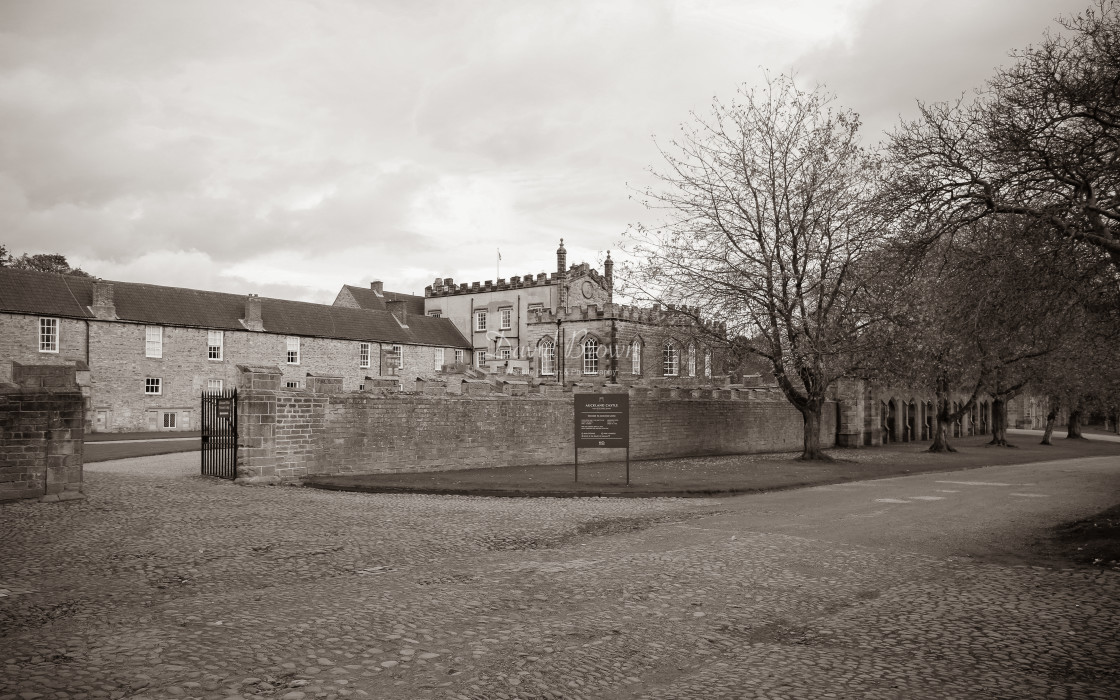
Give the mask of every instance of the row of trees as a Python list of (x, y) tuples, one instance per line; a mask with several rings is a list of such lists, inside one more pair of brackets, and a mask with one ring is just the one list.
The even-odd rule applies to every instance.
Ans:
[(15, 269), (20, 269), (88, 277), (91, 276), (80, 268), (72, 268), (64, 255), (58, 254), (24, 254), (17, 256), (10, 254), (6, 246), (0, 243), (0, 267), (9, 267)]
[(993, 398), (994, 443), (1006, 444), (1006, 402), (1028, 387), (1052, 397), (1051, 423), (1060, 403), (1070, 412), (1072, 435), (1080, 412), (1095, 406), (1116, 413), (1120, 394), (1120, 72), (1120, 11), (1115, 0), (1102, 0), (1014, 58), (969, 99), (920, 106), (919, 118), (899, 125), (879, 148), (865, 148), (859, 137), (860, 118), (820, 89), (804, 90), (788, 75), (770, 79), (760, 88), (742, 88), (732, 103), (715, 102), (711, 114), (684, 126), (681, 137), (660, 149), (666, 166), (653, 172), (658, 184), (642, 192), (646, 206), (660, 215), (655, 225), (635, 225), (628, 234), (627, 292), (639, 299), (696, 306), (725, 322), (739, 345), (767, 360), (784, 395), (805, 417), (804, 459), (824, 459), (819, 442), (820, 411), (831, 387), (842, 376), (903, 384), (936, 395), (935, 451), (951, 450), (947, 431), (984, 392)]

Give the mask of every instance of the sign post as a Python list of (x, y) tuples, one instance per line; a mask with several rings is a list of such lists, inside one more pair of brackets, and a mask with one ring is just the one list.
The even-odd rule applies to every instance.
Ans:
[(578, 453), (580, 448), (626, 448), (626, 484), (629, 485), (629, 395), (625, 393), (605, 393), (601, 394), (574, 394), (575, 413), (574, 418), (575, 444), (575, 481), (578, 482)]

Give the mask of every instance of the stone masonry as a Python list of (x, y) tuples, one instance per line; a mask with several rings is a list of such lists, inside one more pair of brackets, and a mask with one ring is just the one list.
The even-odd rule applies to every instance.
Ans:
[(86, 397), (84, 397), (73, 366), (26, 365), (12, 363), (12, 383), (0, 383), (0, 500), (36, 498), (46, 501), (82, 499), (82, 460)]

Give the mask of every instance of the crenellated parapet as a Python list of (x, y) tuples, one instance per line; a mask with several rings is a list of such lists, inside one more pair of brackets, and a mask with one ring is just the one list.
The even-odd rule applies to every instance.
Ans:
[(699, 327), (708, 332), (721, 335), (726, 335), (726, 323), (701, 319), (699, 307), (679, 307), (672, 305), (665, 307), (658, 305), (649, 308), (631, 305), (608, 303), (579, 306), (554, 311), (547, 309), (532, 309), (527, 312), (529, 324), (550, 324), (600, 320), (628, 321), (641, 324), (674, 327)]
[(566, 273), (538, 273), (499, 279), (456, 284), (453, 278), (436, 278), (432, 284), (425, 287), (424, 296), (429, 298), (472, 294), (486, 292), (503, 291), (560, 284), (564, 278), (570, 279), (581, 276), (587, 276), (602, 286), (607, 285), (607, 277), (585, 263), (572, 265)]

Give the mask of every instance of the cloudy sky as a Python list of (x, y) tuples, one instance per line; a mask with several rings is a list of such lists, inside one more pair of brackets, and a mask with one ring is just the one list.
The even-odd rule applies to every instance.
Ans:
[(0, 4), (0, 241), (14, 253), (59, 252), (90, 273), (106, 278), (329, 302), (341, 285), (383, 279), (388, 289), (418, 293), (437, 276), (470, 281), (496, 278), (496, 250), (501, 249), (501, 277), (554, 270), (557, 240), (565, 238), (570, 262), (598, 263), (630, 224), (650, 218), (629, 196), (659, 159), (654, 140), (670, 140), (692, 110), (705, 113), (713, 96), (730, 98), (740, 83), (758, 84), (764, 72), (795, 72), (803, 84), (825, 83), (841, 103), (861, 113), (868, 143), (915, 110), (915, 101), (949, 100), (978, 85), (1015, 49), (1037, 41), (1058, 15), (1082, 11), (1088, 0), (243, 0), (71, 0), (3, 0)]

